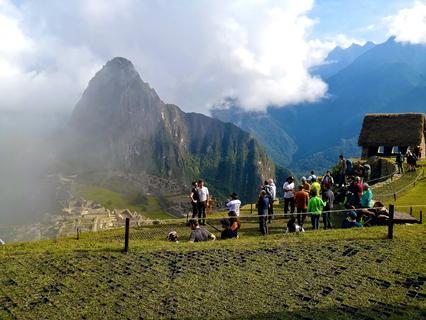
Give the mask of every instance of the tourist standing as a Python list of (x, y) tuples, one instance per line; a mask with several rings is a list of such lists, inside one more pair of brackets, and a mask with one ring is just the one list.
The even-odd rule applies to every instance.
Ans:
[(259, 220), (259, 228), (262, 235), (266, 235), (268, 232), (267, 219), (269, 204), (269, 199), (266, 194), (266, 190), (261, 190), (256, 206), (258, 210)]
[(198, 198), (197, 182), (195, 181), (193, 182), (192, 183), (192, 187), (190, 195), (191, 202), (192, 208), (192, 218), (196, 218), (197, 217), (198, 207), (198, 202), (199, 196)]
[(362, 208), (372, 208), (373, 204), (373, 196), (372, 191), (370, 187), (367, 183), (364, 183), (363, 186), (363, 192), (360, 200), (360, 204)]
[(309, 195), (311, 187), (311, 186), (307, 181), (306, 177), (302, 177), (301, 179), (301, 183), (303, 187), (303, 188)]
[(323, 209), (326, 204), (319, 196), (319, 195), (315, 193), (313, 197), (309, 200), (308, 207), (308, 211), (311, 215), (311, 220), (313, 229), (315, 230), (319, 229), (319, 221), (321, 213)]
[(323, 219), (324, 229), (328, 229), (331, 228), (331, 220), (330, 215), (331, 215), (330, 211), (333, 210), (334, 205), (333, 207), (334, 201), (335, 199), (334, 194), (330, 187), (327, 184), (322, 194), (322, 198), (326, 204), (324, 208), (324, 212), (322, 213)]
[(348, 200), (349, 205), (353, 205), (355, 207), (359, 207), (360, 205), (360, 201), (363, 191), (363, 185), (362, 185), (360, 177), (356, 176), (355, 175), (352, 182), (349, 187), (349, 191), (351, 192), (351, 196), (349, 198), (349, 202)]
[(311, 169), (310, 175), (308, 177), (307, 181), (308, 183), (312, 183), (313, 178), (314, 179), (316, 180), (317, 178), (317, 176), (316, 176), (314, 171), (312, 170)]
[(305, 213), (307, 212), (307, 208), (309, 200), (309, 196), (308, 192), (305, 191), (302, 185), (300, 185), (298, 189), (299, 189), (295, 194), (295, 202), (297, 210), (297, 222), (299, 226), (303, 226), (305, 218)]
[(396, 160), (395, 161), (397, 165), (398, 169), (398, 173), (400, 174), (404, 173), (403, 165), (404, 161), (404, 157), (402, 153), (400, 152), (398, 152), (396, 156)]
[(321, 186), (319, 182), (317, 182), (316, 177), (314, 178), (312, 178), (311, 188), (310, 191), (310, 195), (313, 196), (316, 194), (316, 195), (320, 195), (321, 193)]
[(371, 168), (370, 164), (367, 163), (363, 165), (363, 174), (364, 180), (365, 182), (370, 181), (371, 177)]
[(269, 181), (268, 182), (270, 194), (270, 201), (268, 213), (268, 223), (271, 223), (272, 219), (273, 221), (274, 207), (274, 203), (276, 199), (276, 186), (272, 178), (271, 178), (267, 180)]
[(197, 188), (199, 200), (198, 201), (198, 208), (197, 206), (198, 212), (198, 220), (199, 224), (204, 225), (205, 225), (206, 211), (209, 199), (209, 192), (208, 188), (204, 186), (204, 181), (199, 179), (198, 184), (198, 190)]
[(339, 161), (338, 165), (339, 169), (339, 182), (338, 182), (340, 187), (344, 187), (345, 185), (345, 181), (346, 165), (346, 161), (343, 155), (339, 155)]
[(227, 202), (226, 206), (227, 206), (229, 212), (234, 211), (238, 217), (240, 214), (240, 210), (241, 202), (238, 198), (238, 196), (235, 192), (230, 195), (231, 199)]
[(294, 182), (294, 178), (291, 176), (287, 178), (287, 179), (283, 186), (284, 194), (284, 214), (287, 214), (290, 206), (291, 213), (294, 213), (295, 209), (294, 192), (295, 186)]
[(334, 183), (334, 180), (332, 176), (331, 175), (331, 171), (328, 170), (323, 178), (321, 182), (321, 186), (323, 190), (331, 189)]

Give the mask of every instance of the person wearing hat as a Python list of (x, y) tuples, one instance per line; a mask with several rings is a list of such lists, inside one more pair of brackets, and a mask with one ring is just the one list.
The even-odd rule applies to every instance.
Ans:
[(362, 208), (372, 208), (373, 204), (373, 199), (372, 201), (373, 196), (372, 191), (368, 184), (364, 182), (363, 186), (363, 190), (364, 190), (361, 197), (360, 202)]
[(190, 219), (188, 223), (192, 231), (189, 240), (189, 242), (203, 242), (211, 240), (216, 240), (216, 236), (208, 231), (208, 230), (201, 228), (197, 220), (195, 219)]
[(347, 218), (343, 221), (342, 226), (342, 228), (347, 229), (345, 228), (362, 227), (364, 226), (360, 223), (356, 221), (357, 217), (357, 215), (356, 211), (352, 211), (352, 210), (347, 213)]
[(308, 177), (307, 181), (308, 183), (312, 183), (314, 178), (316, 180), (317, 180), (317, 176), (315, 174), (314, 170), (311, 170), (310, 175)]
[(240, 213), (240, 210), (241, 202), (238, 198), (238, 195), (234, 192), (230, 195), (231, 199), (226, 203), (226, 207), (227, 207), (229, 212), (234, 211), (238, 217)]

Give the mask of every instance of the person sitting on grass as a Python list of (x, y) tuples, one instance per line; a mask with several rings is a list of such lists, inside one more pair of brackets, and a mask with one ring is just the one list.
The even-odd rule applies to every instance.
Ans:
[(375, 202), (371, 208), (360, 210), (360, 214), (364, 221), (364, 226), (385, 225), (386, 225), (389, 218), (389, 213), (385, 206), (380, 202)]
[(178, 235), (176, 231), (172, 231), (170, 232), (169, 232), (166, 238), (167, 240), (171, 242), (176, 242), (176, 243), (180, 242), (178, 240)]
[(241, 225), (240, 220), (236, 212), (232, 211), (231, 210), (228, 214), (229, 218), (229, 222), (231, 230), (237, 234), (239, 229), (240, 229)]
[(311, 220), (313, 229), (315, 230), (319, 229), (319, 221), (321, 213), (323, 209), (326, 204), (319, 196), (317, 191), (315, 190), (314, 194), (313, 192), (313, 197), (309, 200), (308, 207), (308, 211), (311, 215)]
[(295, 217), (291, 217), (287, 225), (286, 233), (294, 233), (305, 232), (303, 228), (303, 227), (296, 223), (296, 221)]
[(356, 227), (363, 227), (363, 225), (361, 223), (357, 222), (357, 213), (354, 211), (349, 211), (347, 215), (347, 218), (343, 221), (342, 226), (343, 230), (344, 229)]
[(221, 223), (223, 230), (221, 233), (221, 239), (224, 240), (234, 238), (238, 238), (237, 232), (233, 231), (231, 228), (230, 222), (229, 220), (224, 218), (225, 219), (221, 219)]
[(189, 242), (202, 242), (212, 240), (212, 241), (216, 240), (216, 239), (215, 235), (211, 233), (207, 230), (200, 227), (198, 221), (195, 219), (190, 219), (189, 221), (189, 225), (192, 231), (189, 240)]

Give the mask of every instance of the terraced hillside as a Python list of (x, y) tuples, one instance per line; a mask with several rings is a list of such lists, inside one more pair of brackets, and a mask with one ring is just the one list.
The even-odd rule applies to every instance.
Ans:
[[(386, 228), (380, 227), (355, 230), (337, 230), (308, 232), (300, 236), (277, 234), (264, 237), (255, 236), (232, 240), (198, 244), (185, 242), (169, 243), (164, 240), (141, 240), (132, 237), (129, 253), (122, 253), (123, 229), (96, 233), (84, 233), (79, 241), (71, 238), (1, 246), (0, 262), (0, 319), (93, 319), (212, 318), (261, 319), (265, 318), (320, 319), (421, 319), (426, 317), (426, 272), (425, 268), (426, 258), (425, 225), (396, 226), (394, 240), (386, 240)], [(139, 230), (130, 230), (133, 235)]]

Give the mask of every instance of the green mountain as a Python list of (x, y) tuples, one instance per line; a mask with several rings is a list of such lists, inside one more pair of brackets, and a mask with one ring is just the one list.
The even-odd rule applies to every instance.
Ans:
[(240, 194), (243, 200), (252, 200), (256, 197), (257, 186), (262, 179), (275, 175), (275, 166), (251, 135), (233, 124), (227, 123), (196, 113), (185, 113), (176, 106), (164, 103), (147, 83), (143, 82), (131, 62), (123, 58), (114, 58), (101, 69), (89, 83), (88, 87), (74, 109), (68, 128), (68, 143), (65, 151), (68, 167), (74, 172), (82, 174), (86, 172), (125, 173), (135, 179), (144, 173), (176, 181), (181, 185), (188, 185), (191, 180), (202, 178), (206, 180), (209, 188), (218, 196), (225, 196), (234, 191)]
[[(328, 96), (320, 101), (315, 103), (301, 104), (284, 108), (270, 107), (262, 119), (262, 127), (271, 128), (278, 127), (280, 130), (269, 130), (270, 141), (276, 141), (268, 145), (274, 149), (269, 153), (278, 165), (286, 165), (298, 172), (306, 172), (312, 169), (322, 170), (334, 165), (340, 152), (350, 156), (359, 156), (360, 152), (356, 143), (362, 123), (363, 116), (367, 113), (412, 112), (426, 112), (425, 98), (426, 94), (426, 46), (420, 45), (401, 44), (391, 38), (387, 41), (378, 45), (370, 45), (355, 54), (355, 59), (348, 64), (346, 59), (343, 68), (338, 68), (329, 74), (325, 80), (329, 87)], [(245, 121), (248, 113), (240, 112), (232, 117), (232, 123), (239, 124)], [(213, 112), (213, 115), (221, 119), (230, 120), (222, 114), (229, 111)], [(288, 147), (287, 139), (280, 139), (284, 135), (290, 137), (295, 144)], [(277, 151), (284, 149), (287, 157), (276, 156)], [(340, 49), (340, 53), (329, 59), (334, 59), (339, 56), (345, 56)], [(250, 115), (248, 123), (255, 121), (255, 117)], [(254, 127), (256, 136), (263, 134)], [(345, 50), (354, 51), (351, 47)], [(352, 52), (349, 56), (354, 57)]]

